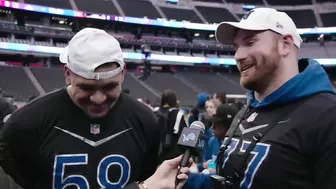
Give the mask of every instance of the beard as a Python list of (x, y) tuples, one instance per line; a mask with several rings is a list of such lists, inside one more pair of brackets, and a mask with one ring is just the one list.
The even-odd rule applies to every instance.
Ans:
[[(260, 54), (260, 56), (255, 57), (252, 61), (255, 65), (249, 69), (247, 74), (241, 73), (241, 77), (240, 82), (241, 86), (245, 88), (246, 89), (258, 92), (258, 91), (262, 91), (267, 88), (267, 87), (271, 82), (274, 77), (279, 65), (280, 60), (280, 56), (278, 52), (278, 48), (277, 44), (273, 44), (272, 48), (270, 49), (269, 53)], [(252, 64), (250, 60), (248, 64)], [(241, 63), (244, 64), (244, 62)]]

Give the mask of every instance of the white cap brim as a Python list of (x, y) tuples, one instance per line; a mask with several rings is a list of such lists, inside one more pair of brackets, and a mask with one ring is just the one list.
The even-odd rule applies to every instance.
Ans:
[(269, 28), (254, 24), (250, 24), (237, 22), (223, 22), (219, 24), (216, 30), (215, 34), (217, 41), (223, 44), (228, 45), (233, 45), (234, 38), (238, 29), (249, 30), (255, 31), (259, 31), (268, 30)]
[(59, 56), (59, 61), (62, 63), (67, 64), (68, 62), (68, 46), (64, 47), (66, 48), (63, 48)]

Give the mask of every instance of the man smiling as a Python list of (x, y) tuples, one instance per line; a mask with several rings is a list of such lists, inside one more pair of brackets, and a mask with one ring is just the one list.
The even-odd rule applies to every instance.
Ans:
[(103, 30), (91, 28), (85, 28), (75, 35), (60, 55), (60, 61), (64, 64), (66, 88), (53, 92), (33, 101), (12, 115), (5, 125), (0, 135), (0, 167), (25, 189), (47, 189), (78, 188), (82, 189), (93, 188), (121, 188), (129, 183), (137, 181), (143, 181), (153, 174), (157, 166), (157, 158), (159, 143), (157, 123), (154, 113), (142, 104), (120, 91), (124, 78), (124, 67), (123, 54), (117, 40)]
[[(257, 8), (247, 13), (239, 23), (225, 22), (219, 25), (216, 32), (217, 41), (224, 44), (233, 44), (236, 50), (235, 57), (241, 76), (240, 82), (243, 87), (250, 90), (248, 94), (248, 107), (233, 121), (224, 144), (225, 151), (218, 163), (221, 168), (219, 174), (227, 178), (228, 183), (235, 188), (252, 189), (256, 188), (261, 189), (279, 188), (294, 189), (323, 188), (336, 188), (336, 165), (335, 161), (336, 155), (336, 99), (335, 94), (327, 75), (318, 62), (312, 59), (301, 59), (298, 64), (299, 51), (302, 40), (293, 21), (286, 13), (268, 8)], [(307, 66), (300, 74), (299, 70), (299, 64)]]
[[(240, 82), (243, 87), (249, 90), (248, 97), (248, 106), (238, 113), (232, 122), (217, 158), (217, 174), (223, 177), (212, 177), (217, 181), (212, 188), (219, 189), (316, 189), (329, 189), (336, 188), (336, 101), (335, 94), (328, 77), (320, 64), (312, 59), (302, 59), (298, 61), (299, 51), (302, 40), (293, 21), (286, 13), (268, 8), (257, 8), (246, 14), (240, 22), (224, 22), (219, 25), (216, 31), (216, 38), (220, 43), (234, 45), (236, 50), (235, 57), (241, 76)], [(191, 174), (186, 186), (193, 184), (194, 188), (210, 188), (210, 176), (197, 177)], [(305, 67), (300, 73), (299, 66)]]

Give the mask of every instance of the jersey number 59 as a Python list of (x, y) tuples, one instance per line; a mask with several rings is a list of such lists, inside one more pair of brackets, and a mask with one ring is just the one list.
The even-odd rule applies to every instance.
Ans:
[[(101, 188), (123, 188), (127, 183), (129, 179), (130, 175), (130, 164), (128, 160), (124, 156), (118, 155), (109, 155), (102, 159), (99, 164), (97, 170), (97, 181)], [(63, 189), (70, 185), (75, 186), (79, 189), (89, 189), (90, 187), (88, 180), (84, 176), (80, 175), (70, 175), (64, 178), (64, 172), (67, 166), (86, 165), (88, 164), (88, 154), (68, 154), (66, 155), (56, 155), (54, 163), (53, 184), (53, 189)], [(120, 179), (116, 182), (111, 182), (108, 178), (108, 168), (113, 165), (117, 165), (121, 167), (121, 172)]]

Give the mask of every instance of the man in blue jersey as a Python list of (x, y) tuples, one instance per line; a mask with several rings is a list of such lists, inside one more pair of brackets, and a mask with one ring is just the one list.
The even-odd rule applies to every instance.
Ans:
[[(222, 177), (213, 177), (216, 182), (211, 186), (209, 177), (194, 179), (191, 174), (189, 179), (198, 184), (195, 188), (246, 189), (315, 189), (319, 188), (328, 189), (336, 188), (336, 98), (334, 90), (324, 69), (315, 59), (302, 59), (298, 60), (300, 47), (302, 40), (292, 19), (285, 13), (269, 8), (258, 8), (250, 11), (244, 16), (240, 22), (224, 22), (219, 25), (216, 31), (216, 38), (220, 43), (234, 45), (236, 51), (235, 56), (238, 69), (241, 74), (240, 84), (248, 90), (248, 107), (239, 112), (232, 123), (217, 158), (217, 175)], [(299, 71), (299, 66), (304, 69)]]

